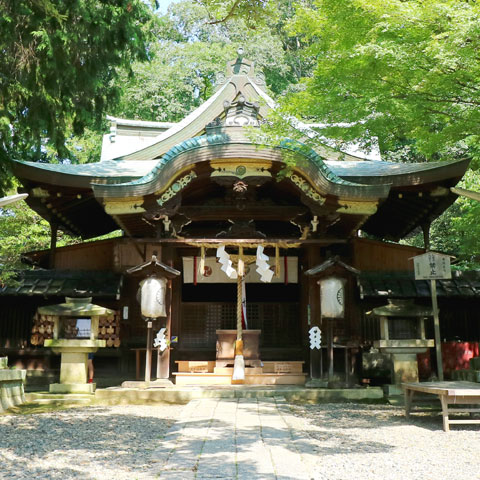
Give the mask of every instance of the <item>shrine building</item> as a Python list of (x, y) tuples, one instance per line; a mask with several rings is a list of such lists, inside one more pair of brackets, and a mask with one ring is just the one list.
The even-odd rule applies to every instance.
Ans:
[[(104, 136), (100, 161), (89, 164), (56, 164), (16, 161), (13, 167), (29, 206), (50, 223), (52, 234), (50, 250), (25, 253), (24, 260), (36, 268), (23, 274), (18, 285), (0, 287), (0, 352), (28, 370), (30, 376), (54, 376), (60, 360), (44, 342), (54, 335), (45, 307), (63, 303), (65, 298), (91, 297), (93, 303), (109, 309), (99, 327), (99, 336), (106, 344), (95, 353), (96, 376), (122, 381), (143, 375), (147, 327), (138, 299), (142, 281), (160, 265), (159, 277), (166, 267), (181, 273), (167, 278), (165, 297), (166, 315), (152, 320), (154, 335), (163, 327), (167, 348), (152, 363), (152, 378), (169, 378), (178, 384), (230, 384), (233, 358), (231, 331), (237, 331), (240, 294), (243, 308), (243, 338), (253, 334), (251, 342), (245, 340), (246, 383), (277, 384), (303, 384), (311, 378), (324, 378), (333, 358), (333, 372), (350, 384), (373, 383), (363, 356), (381, 349), (382, 323), (372, 309), (399, 299), (426, 309), (431, 306), (427, 282), (414, 282), (412, 258), (426, 251), (395, 243), (417, 229), (423, 228), (427, 243), (430, 224), (457, 199), (452, 190), (468, 169), (468, 160), (424, 163), (393, 163), (337, 151), (326, 144), (317, 148), (286, 138), (270, 146), (259, 140), (258, 129), (275, 104), (266, 92), (264, 75), (240, 54), (217, 79), (216, 90), (212, 97), (178, 123), (150, 122), (109, 117), (111, 130)], [(465, 274), (439, 284), (442, 337), (447, 341), (457, 337), (478, 343), (480, 330), (470, 313), (478, 307), (478, 278)], [(387, 339), (433, 339), (428, 311), (421, 332), (405, 314)], [(64, 247), (55, 246), (58, 229), (82, 239), (80, 243)], [(332, 277), (340, 281), (333, 295), (318, 284)], [(320, 330), (319, 348), (311, 348), (310, 330), (317, 325)], [(327, 314), (328, 302), (341, 304), (341, 315)], [(430, 344), (425, 343), (424, 367), (431, 370)], [(120, 230), (122, 235), (104, 240), (90, 240)], [(419, 362), (420, 377), (425, 374)]]

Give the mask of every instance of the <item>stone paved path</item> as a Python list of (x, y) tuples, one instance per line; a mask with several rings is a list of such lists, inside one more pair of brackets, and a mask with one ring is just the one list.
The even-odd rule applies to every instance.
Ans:
[(171, 480), (210, 479), (219, 478), (224, 479), (309, 480), (314, 478), (308, 466), (311, 462), (305, 460), (303, 451), (308, 446), (301, 435), (297, 435), (295, 427), (299, 420), (291, 414), (288, 406), (282, 396), (269, 399), (203, 399), (191, 401), (185, 408), (181, 419), (170, 429), (160, 447), (153, 452), (152, 460), (158, 466), (157, 473), (161, 479), (167, 478)]

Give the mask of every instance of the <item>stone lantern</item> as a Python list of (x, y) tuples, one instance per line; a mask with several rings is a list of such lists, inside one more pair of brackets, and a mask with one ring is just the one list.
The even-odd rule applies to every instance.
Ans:
[(98, 348), (106, 347), (106, 340), (98, 340), (99, 321), (101, 316), (113, 315), (114, 311), (91, 303), (92, 298), (74, 298), (66, 297), (65, 303), (38, 308), (38, 314), (50, 316), (54, 323), (53, 339), (46, 339), (44, 345), (52, 348), (53, 352), (61, 355), (60, 383), (50, 385), (49, 389), (51, 393), (93, 393), (95, 389), (95, 384), (87, 384), (87, 362), (88, 354), (96, 352)]
[(395, 385), (399, 385), (403, 382), (419, 382), (418, 371), (417, 354), (426, 352), (428, 348), (434, 347), (434, 339), (426, 339), (425, 330), (425, 319), (433, 316), (432, 308), (417, 305), (411, 300), (388, 299), (388, 305), (378, 307), (373, 309), (373, 313), (380, 319), (380, 340), (374, 341), (374, 345), (379, 351), (390, 355), (392, 362), (392, 380)]

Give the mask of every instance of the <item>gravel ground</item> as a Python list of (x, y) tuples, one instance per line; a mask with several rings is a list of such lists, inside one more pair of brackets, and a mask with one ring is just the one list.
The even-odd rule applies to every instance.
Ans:
[(313, 448), (312, 456), (307, 455), (306, 460), (315, 462), (313, 471), (318, 472), (318, 478), (333, 480), (355, 479), (360, 480), (407, 480), (480, 479), (480, 425), (453, 425), (449, 433), (443, 432), (441, 414), (437, 411), (433, 412), (415, 413), (406, 421), (403, 408), (389, 405), (337, 404), (313, 405), (293, 406), (293, 411), (299, 422), (298, 428), (305, 430), (305, 437)]
[(131, 480), (148, 478), (149, 463), (152, 451), (178, 417), (183, 409), (183, 405), (162, 405), (160, 406), (124, 406), (75, 408), (48, 413), (7, 416), (0, 416), (0, 479), (42, 480), (47, 479), (86, 479)]
[[(296, 448), (300, 448), (303, 462), (309, 463), (316, 479), (341, 480), (399, 480), (480, 479), (480, 425), (453, 425), (450, 433), (444, 433), (439, 412), (413, 415), (408, 422), (404, 417), (404, 408), (386, 405), (323, 404), (319, 405), (292, 405), (291, 409), (296, 440)], [(87, 407), (29, 415), (0, 415), (0, 479), (45, 479), (128, 480), (156, 478), (152, 456), (168, 429), (181, 415), (183, 406), (175, 405), (147, 406)], [(295, 479), (293, 471), (281, 477)]]

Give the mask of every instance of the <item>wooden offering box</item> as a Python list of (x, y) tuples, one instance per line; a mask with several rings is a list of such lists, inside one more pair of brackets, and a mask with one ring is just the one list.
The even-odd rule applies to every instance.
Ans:
[[(216, 367), (234, 366), (233, 365), (235, 354), (234, 347), (237, 336), (237, 330), (217, 330), (216, 361)], [(260, 366), (259, 339), (262, 330), (245, 330), (242, 332), (243, 344), (243, 354), (246, 366)]]

